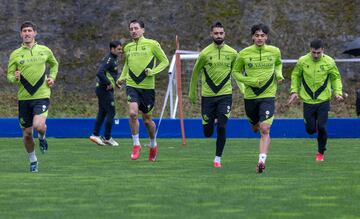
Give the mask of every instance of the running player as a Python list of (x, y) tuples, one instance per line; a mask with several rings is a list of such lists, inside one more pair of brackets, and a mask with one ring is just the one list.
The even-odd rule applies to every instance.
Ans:
[[(141, 146), (139, 138), (139, 122), (138, 117), (139, 109), (142, 113), (142, 117), (150, 138), (150, 144), (149, 161), (155, 162), (157, 157), (158, 149), (155, 136), (156, 126), (152, 119), (152, 113), (155, 102), (155, 75), (159, 73), (169, 65), (169, 62), (165, 54), (160, 45), (157, 41), (150, 39), (144, 38), (145, 28), (144, 23), (140, 20), (132, 20), (129, 24), (129, 31), (133, 41), (124, 47), (125, 58), (125, 62), (122, 73), (116, 84), (121, 87), (126, 82), (126, 90), (129, 107), (129, 120), (134, 146), (131, 155), (131, 160), (136, 160), (140, 157)], [(159, 61), (158, 65), (155, 61)]]
[[(7, 78), (10, 82), (18, 86), (18, 94), (17, 92), (19, 111), (19, 120), (23, 135), (23, 140), (30, 162), (30, 172), (38, 172), (38, 163), (35, 151), (35, 143), (33, 137), (33, 128), (35, 128), (38, 133), (39, 145), (41, 152), (44, 153), (48, 150), (48, 144), (46, 138), (46, 120), (50, 103), (51, 86), (52, 88), (58, 72), (58, 63), (50, 49), (43, 45), (38, 44), (35, 40), (37, 33), (37, 26), (28, 20), (21, 25), (20, 34), (23, 42), (20, 48), (13, 51), (10, 56), (8, 65)], [(46, 64), (50, 65), (50, 71), (49, 75), (46, 74)]]
[(254, 132), (260, 131), (261, 137), (259, 147), (259, 158), (258, 163), (256, 166), (256, 173), (262, 173), (265, 169), (265, 163), (270, 143), (270, 128), (273, 122), (275, 106), (275, 98), (277, 87), (277, 83), (282, 83), (284, 79), (282, 72), (281, 51), (276, 47), (265, 44), (268, 38), (269, 30), (268, 26), (263, 24), (259, 24), (252, 26), (251, 33), (254, 44), (241, 50), (238, 55), (234, 68), (234, 78), (238, 81), (245, 83), (245, 95), (244, 93), (245, 111)]
[(322, 41), (318, 39), (310, 42), (310, 52), (299, 59), (292, 73), (291, 80), (291, 84), (289, 104), (295, 101), (300, 97), (303, 102), (303, 114), (307, 133), (311, 134), (318, 133), (317, 139), (318, 147), (318, 151), (316, 155), (316, 161), (324, 161), (324, 154), (327, 144), (327, 128), (328, 112), (330, 109), (330, 101), (333, 90), (336, 101), (342, 101), (342, 83), (340, 74), (334, 60), (329, 56), (324, 53), (324, 45)]
[(202, 84), (201, 99), (201, 109), (203, 129), (205, 137), (211, 137), (214, 131), (215, 121), (216, 121), (217, 130), (216, 151), (213, 164), (215, 168), (221, 168), (221, 159), (226, 141), (226, 125), (231, 112), (232, 100), (232, 95), (231, 74), (233, 65), (237, 55), (236, 51), (225, 43), (225, 33), (223, 25), (219, 22), (216, 22), (211, 28), (210, 34), (212, 38), (213, 42), (204, 49), (201, 52), (196, 62), (194, 67), (190, 84), (189, 96), (192, 103), (195, 103), (197, 98), (197, 84), (200, 73), (202, 73), (201, 86)]

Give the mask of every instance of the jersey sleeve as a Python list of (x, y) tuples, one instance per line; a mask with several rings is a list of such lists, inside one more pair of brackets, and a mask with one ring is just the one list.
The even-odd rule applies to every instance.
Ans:
[(282, 72), (282, 66), (281, 53), (279, 49), (278, 48), (277, 56), (276, 54), (275, 67), (275, 71), (274, 69), (275, 75), (277, 80), (283, 80), (284, 78)]
[(128, 64), (128, 60), (126, 56), (126, 53), (125, 56), (124, 65), (120, 76), (118, 80), (119, 81), (125, 81), (128, 74), (129, 68)]
[(149, 75), (154, 75), (159, 73), (165, 69), (169, 64), (169, 61), (166, 55), (162, 49), (159, 43), (156, 42), (154, 46), (153, 47), (153, 52), (155, 57), (159, 60), (159, 64), (154, 68), (153, 69), (149, 69)]
[(290, 93), (299, 93), (301, 84), (301, 79), (303, 70), (302, 69), (302, 65), (300, 59), (296, 64), (291, 74), (291, 82)]
[(59, 65), (53, 53), (49, 48), (48, 50), (48, 57), (47, 62), (50, 66), (50, 72), (49, 77), (53, 79), (54, 80), (55, 80), (58, 72), (58, 67)]
[(15, 58), (15, 54), (13, 53), (11, 53), (8, 64), (7, 75), (7, 80), (12, 83), (17, 83), (19, 82), (15, 80), (15, 71), (17, 70), (17, 66)]
[(106, 85), (110, 85), (111, 83), (106, 76), (106, 71), (108, 71), (112, 66), (111, 58), (109, 56), (107, 59), (102, 61), (101, 64), (101, 65), (96, 75), (100, 83), (101, 84)]
[(331, 86), (333, 90), (335, 95), (340, 96), (342, 95), (342, 86), (341, 77), (338, 69), (334, 61), (332, 64), (332, 66), (329, 72), (329, 77), (331, 82)]
[(240, 53), (237, 56), (233, 69), (232, 74), (233, 78), (236, 80), (237, 84), (242, 83), (249, 86), (256, 87), (260, 87), (260, 82), (258, 79), (251, 77), (250, 77), (243, 75), (243, 71), (245, 63)]
[(196, 92), (197, 90), (198, 78), (204, 65), (204, 57), (202, 53), (201, 52), (194, 66), (191, 78), (190, 85), (189, 93), (189, 97), (192, 102), (196, 102), (197, 96)]

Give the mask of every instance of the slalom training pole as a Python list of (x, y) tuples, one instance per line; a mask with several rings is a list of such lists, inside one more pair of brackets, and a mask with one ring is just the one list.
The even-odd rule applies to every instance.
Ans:
[(181, 65), (180, 54), (178, 51), (180, 47), (179, 38), (177, 34), (176, 36), (176, 75), (178, 99), (179, 113), (180, 123), (182, 138), (182, 144), (185, 145), (186, 145), (185, 131), (184, 128), (183, 112), (182, 91), (181, 72)]

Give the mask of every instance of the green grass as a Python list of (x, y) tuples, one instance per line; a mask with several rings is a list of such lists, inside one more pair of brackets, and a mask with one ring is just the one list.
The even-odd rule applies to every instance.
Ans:
[(260, 175), (255, 173), (255, 166), (257, 162), (258, 139), (228, 139), (223, 156), (223, 169), (214, 169), (212, 165), (215, 149), (214, 145), (215, 139), (187, 139), (187, 146), (181, 146), (181, 139), (159, 139), (159, 153), (158, 162), (152, 163), (147, 162), (148, 148), (144, 148), (138, 161), (130, 161), (131, 139), (118, 139), (122, 146), (116, 148), (95, 146), (86, 139), (49, 139), (49, 152), (45, 155), (38, 153), (39, 173), (29, 173), (27, 156), (23, 148), (21, 139), (15, 138), (11, 139), (1, 138), (0, 143), (1, 147), (0, 184), (0, 218), (177, 218), (347, 218), (360, 218), (359, 202), (360, 198), (359, 139), (329, 139), (329, 147), (324, 162), (319, 163), (314, 160), (316, 150), (315, 139), (273, 139), (268, 157), (266, 172)]

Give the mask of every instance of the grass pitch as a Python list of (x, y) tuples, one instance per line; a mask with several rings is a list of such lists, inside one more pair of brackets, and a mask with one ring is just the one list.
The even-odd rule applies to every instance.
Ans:
[[(316, 139), (272, 139), (265, 172), (259, 175), (254, 172), (258, 157), (258, 139), (228, 139), (223, 156), (221, 169), (214, 169), (212, 165), (215, 151), (215, 139), (187, 139), (187, 146), (181, 146), (181, 139), (158, 139), (159, 154), (157, 163), (147, 162), (148, 149), (144, 146), (138, 161), (130, 161), (131, 145), (130, 139), (118, 139), (120, 147), (97, 146), (85, 139), (48, 139), (50, 149), (46, 155), (42, 155), (36, 146), (39, 163), (39, 173), (30, 173), (28, 160), (20, 138), (7, 139), (3, 137), (0, 141), (1, 148), (0, 183), (0, 218), (177, 218), (345, 218), (360, 218), (360, 174), (359, 165), (360, 139), (329, 139), (325, 162), (315, 162)], [(144, 144), (149, 141), (141, 139)]]

